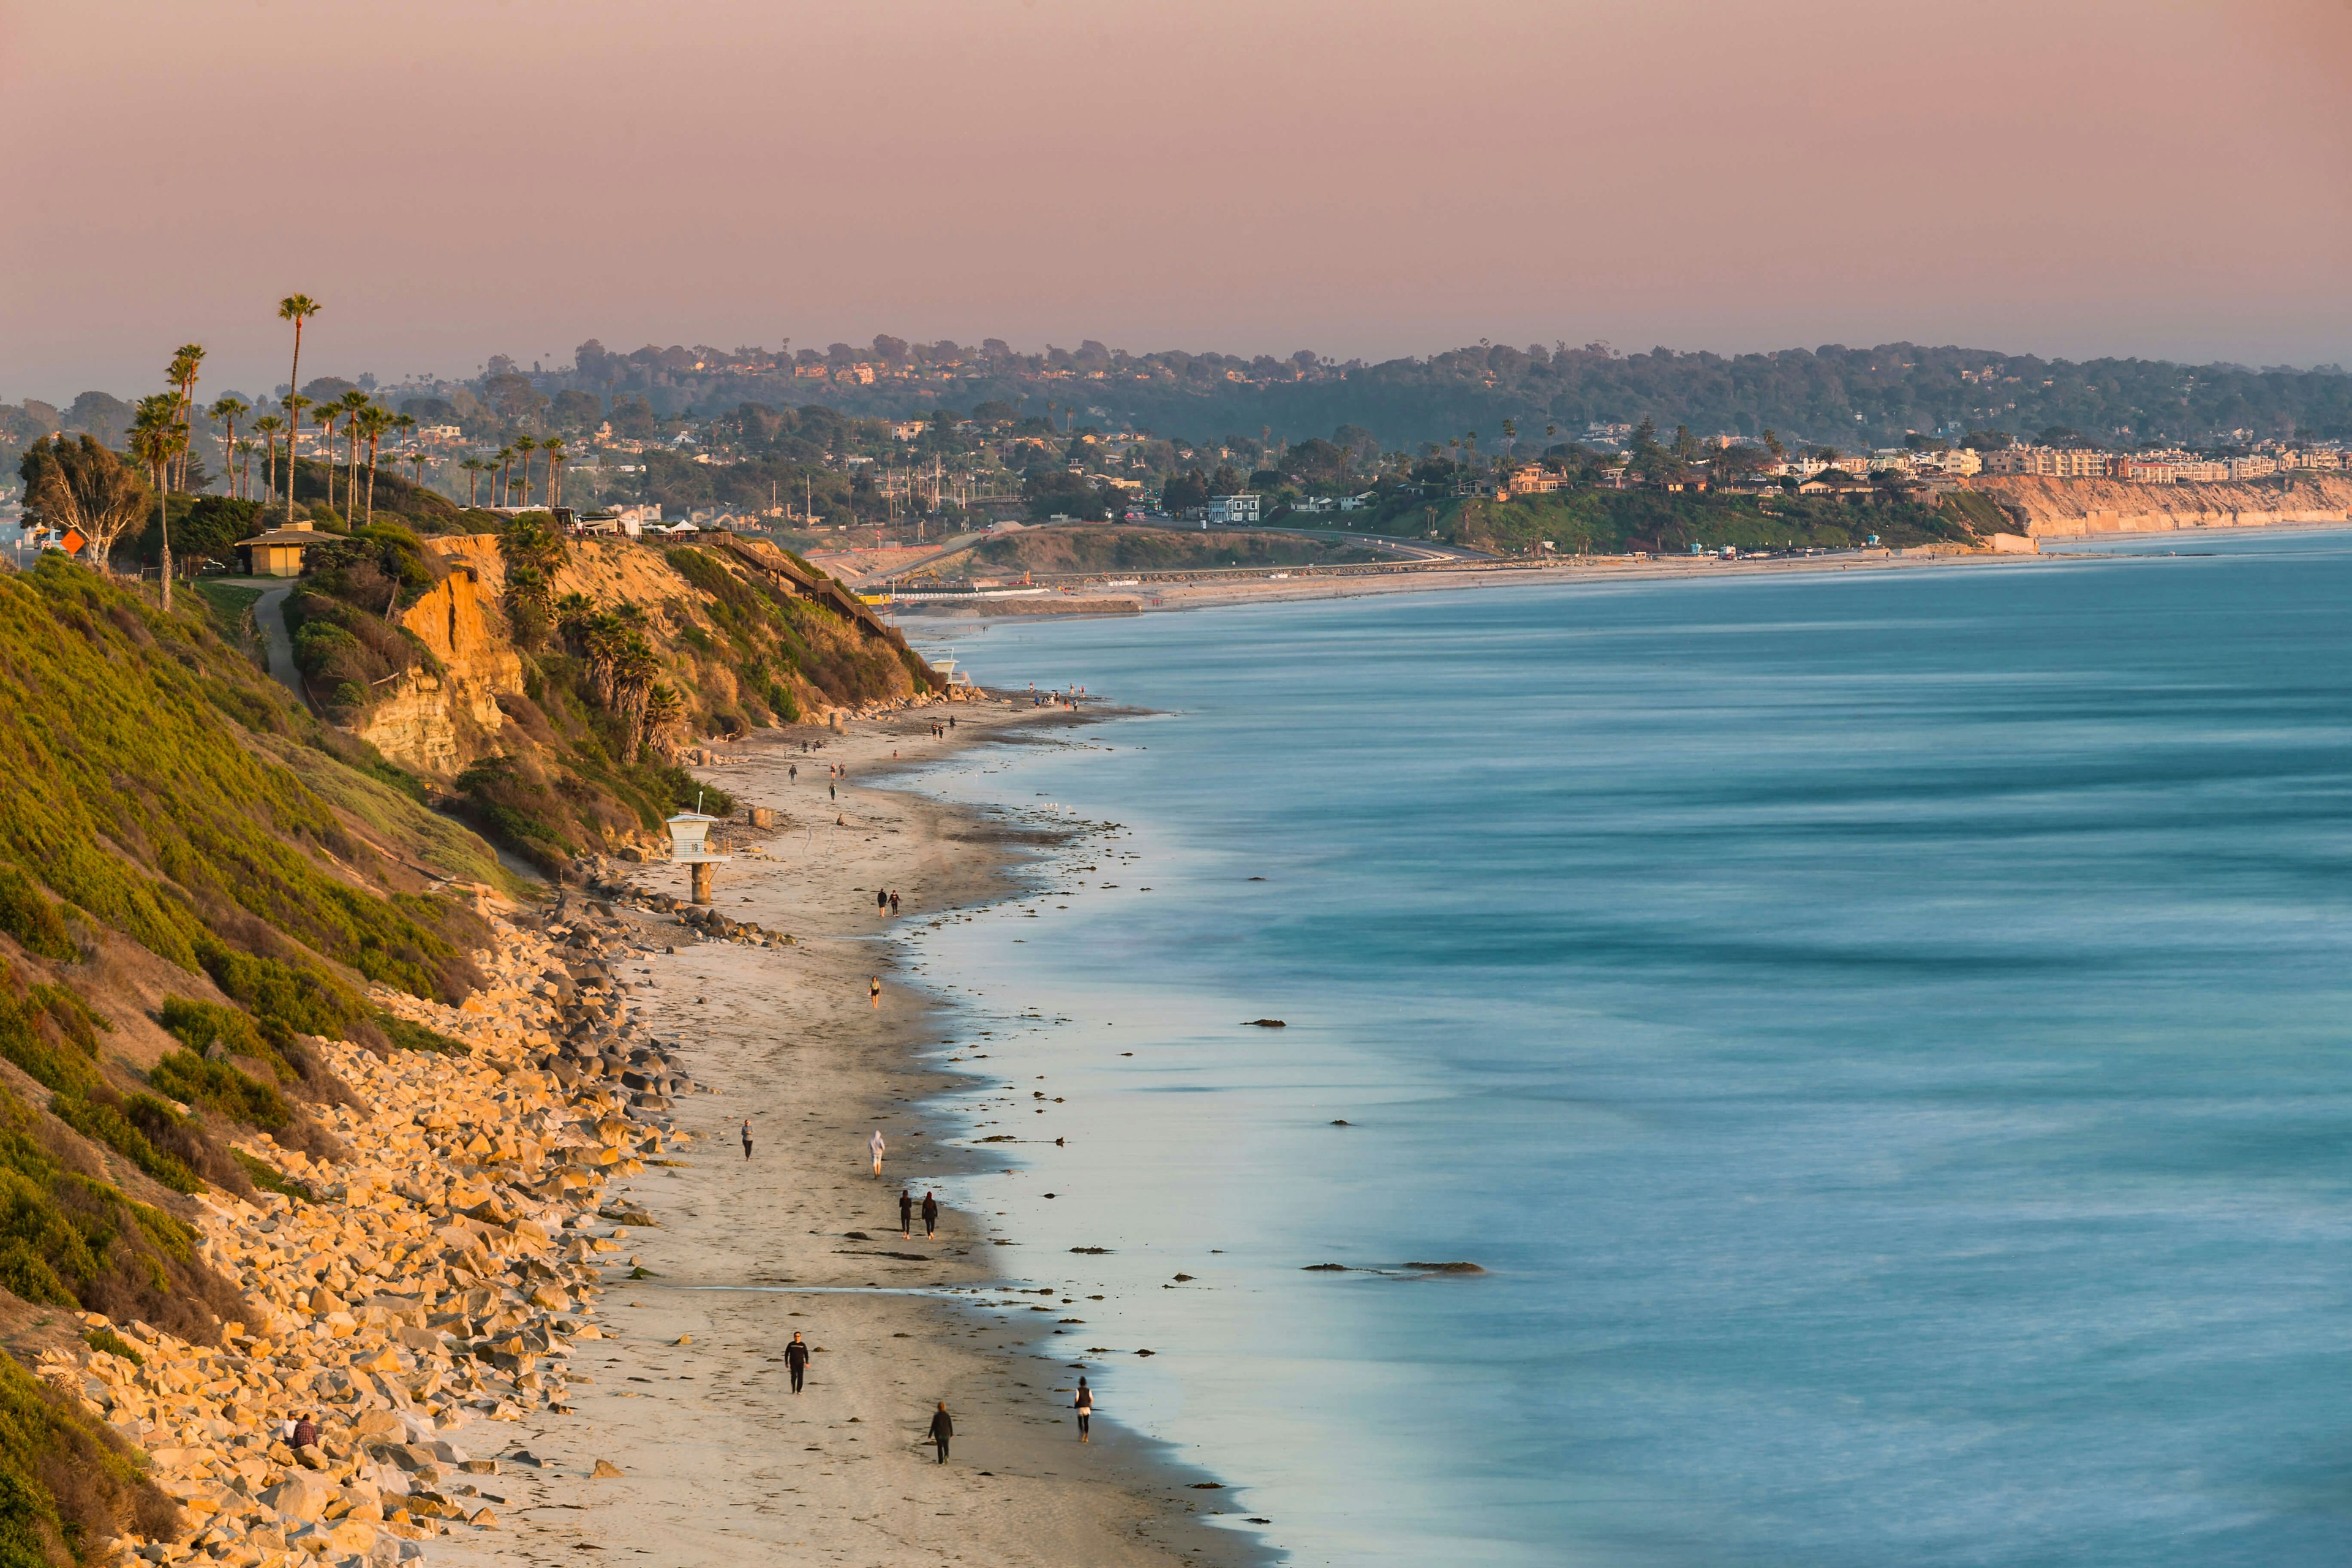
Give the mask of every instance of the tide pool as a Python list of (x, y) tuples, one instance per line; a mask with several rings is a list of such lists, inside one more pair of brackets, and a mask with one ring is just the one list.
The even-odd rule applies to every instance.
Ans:
[[(1003, 1089), (971, 1136), (1013, 1136), (1002, 1169), (942, 1194), (1006, 1222), (1005, 1268), (1072, 1298), (1059, 1339), (1103, 1389), (1102, 1415), (1169, 1440), (1240, 1489), (1201, 1495), (1307, 1563), (2333, 1565), (2351, 1528), (2352, 1058), (2345, 1019), (2352, 921), (2352, 540), (2338, 532), (2105, 545), (2113, 561), (1663, 584), (1556, 585), (1025, 626), (941, 637), (989, 685), (1067, 686), (1158, 711), (940, 767), (922, 787), (1126, 826), (1038, 865), (1035, 895), (908, 941), (925, 980), (971, 1009), (957, 1040)], [(1403, 1266), (1458, 1259), (1486, 1272), (1433, 1276)]]

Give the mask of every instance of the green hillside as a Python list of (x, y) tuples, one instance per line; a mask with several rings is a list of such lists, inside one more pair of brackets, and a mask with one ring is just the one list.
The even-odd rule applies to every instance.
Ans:
[[(207, 601), (188, 594), (173, 616), (56, 554), (0, 584), (0, 1342), (18, 1354), (75, 1309), (142, 1321), (207, 1343), (244, 1308), (238, 1290), (197, 1258), (189, 1195), (206, 1184), (249, 1196), (256, 1170), (226, 1147), (230, 1133), (257, 1129), (287, 1146), (331, 1154), (334, 1142), (307, 1108), (343, 1092), (302, 1043), (304, 1035), (376, 1040), (366, 983), (454, 1001), (479, 981), (466, 955), (484, 936), (476, 918), (415, 866), (462, 875), (495, 863), (478, 839), (417, 809), (359, 752), (301, 712), (215, 629)], [(150, 1531), (171, 1511), (120, 1441), (0, 1358), (0, 1565), (60, 1561), (140, 1521)]]

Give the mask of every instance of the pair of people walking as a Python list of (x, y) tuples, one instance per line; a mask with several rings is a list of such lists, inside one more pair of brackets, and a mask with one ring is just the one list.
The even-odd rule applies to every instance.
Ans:
[[(935, 1239), (936, 1226), (940, 1213), (940, 1207), (934, 1193), (928, 1192), (919, 1207), (928, 1240)], [(911, 1189), (904, 1189), (899, 1198), (899, 1215), (903, 1239), (911, 1239), (912, 1222), (917, 1207), (911, 1196)]]

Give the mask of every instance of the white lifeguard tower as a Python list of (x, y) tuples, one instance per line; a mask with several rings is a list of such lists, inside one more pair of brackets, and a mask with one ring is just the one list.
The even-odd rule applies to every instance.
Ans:
[(731, 856), (710, 852), (707, 843), (710, 826), (719, 819), (697, 811), (674, 814), (665, 824), (671, 839), (671, 860), (691, 868), (691, 899), (696, 904), (708, 905), (712, 902), (716, 865), (731, 860)]

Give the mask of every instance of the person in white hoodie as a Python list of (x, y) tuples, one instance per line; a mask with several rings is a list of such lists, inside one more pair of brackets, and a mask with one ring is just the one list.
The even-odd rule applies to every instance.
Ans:
[(873, 1133), (869, 1142), (873, 1173), (877, 1178), (880, 1177), (886, 1145), (884, 1136), (878, 1127)]

